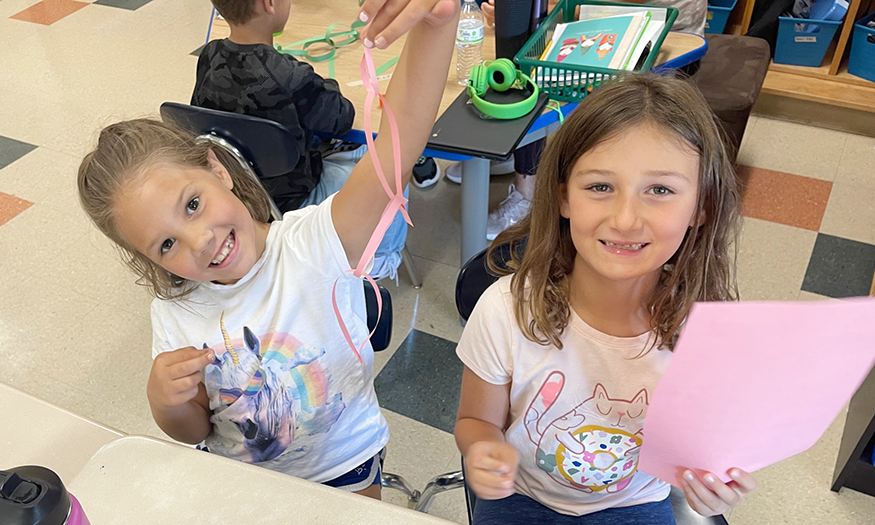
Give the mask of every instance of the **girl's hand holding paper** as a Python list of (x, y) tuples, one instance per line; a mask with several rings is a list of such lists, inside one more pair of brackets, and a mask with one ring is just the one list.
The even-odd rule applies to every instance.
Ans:
[(732, 481), (724, 483), (716, 476), (706, 472), (701, 480), (690, 470), (685, 471), (682, 480), (682, 488), (689, 504), (692, 509), (703, 516), (710, 516), (721, 515), (738, 505), (748, 493), (755, 489), (756, 482), (752, 475), (740, 469), (734, 468), (727, 472)]
[[(698, 512), (712, 510), (736, 503), (734, 496), (723, 489), (723, 482), (742, 495), (754, 487), (753, 479), (743, 471), (752, 472), (802, 452), (815, 445), (875, 365), (875, 298), (861, 298), (838, 301), (810, 302), (722, 302), (696, 303), (689, 315), (669, 365), (656, 388), (648, 408), (638, 469), (684, 489), (691, 504)], [(710, 474), (717, 482), (710, 485), (713, 498), (705, 489)], [(685, 477), (690, 470), (695, 475), (692, 483)]]

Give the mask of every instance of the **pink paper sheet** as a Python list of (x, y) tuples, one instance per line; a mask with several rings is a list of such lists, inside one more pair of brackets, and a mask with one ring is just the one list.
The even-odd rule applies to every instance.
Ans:
[(751, 472), (801, 452), (815, 444), (875, 365), (875, 298), (861, 298), (842, 301), (766, 303), (697, 303), (691, 311), (669, 366), (655, 390), (644, 422), (644, 438), (639, 461), (639, 469), (679, 487), (683, 470), (687, 467), (701, 474), (709, 470), (724, 481), (730, 480), (726, 472), (734, 466)]

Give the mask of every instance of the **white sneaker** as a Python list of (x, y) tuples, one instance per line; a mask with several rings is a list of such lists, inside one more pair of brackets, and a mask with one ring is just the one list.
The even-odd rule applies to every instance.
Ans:
[(445, 178), (450, 181), (457, 184), (461, 184), (462, 176), (462, 161), (452, 163), (446, 168), (445, 173)]
[[(503, 161), (490, 161), (490, 175), (501, 175), (515, 172), (514, 171), (514, 159), (511, 157), (510, 159)], [(457, 184), (461, 184), (462, 174), (462, 162), (456, 162), (451, 164), (447, 167), (445, 175), (448, 180)]]
[(494, 161), (494, 160), (490, 162), (490, 175), (502, 175), (512, 173), (515, 171), (514, 166), (514, 159), (515, 158), (511, 157), (504, 161)]
[(498, 207), (489, 214), (487, 221), (487, 240), (492, 241), (503, 231), (519, 222), (528, 214), (531, 204), (521, 193), (517, 191), (514, 185), (510, 184), (508, 190), (508, 196), (500, 203)]

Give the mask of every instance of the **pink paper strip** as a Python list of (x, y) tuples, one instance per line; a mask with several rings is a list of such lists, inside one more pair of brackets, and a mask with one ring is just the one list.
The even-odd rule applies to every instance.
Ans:
[(645, 420), (639, 469), (679, 487), (682, 473), (686, 467), (701, 474), (710, 471), (726, 482), (728, 469), (736, 467), (752, 472), (804, 451), (817, 442), (875, 365), (875, 298), (861, 298), (842, 301), (767, 303), (696, 303), (686, 323), (668, 369), (655, 390)]

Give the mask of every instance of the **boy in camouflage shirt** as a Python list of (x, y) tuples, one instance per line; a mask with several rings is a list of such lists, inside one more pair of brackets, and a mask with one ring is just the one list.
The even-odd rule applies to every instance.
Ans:
[(286, 177), (277, 177), (263, 181), (282, 212), (301, 207), (320, 180), (323, 168), (321, 156), (314, 145), (314, 133), (325, 133), (335, 136), (342, 136), (351, 130), (355, 113), (352, 103), (342, 95), (335, 80), (321, 78), (310, 65), (278, 52), (273, 46), (273, 34), (283, 30), (289, 15), (289, 0), (212, 0), (214, 5), (231, 27), (230, 38), (208, 42), (198, 59), (196, 83), (191, 101), (192, 105), (264, 118), (274, 121), (288, 128), (297, 139), (302, 156), (294, 171)]
[[(289, 18), (290, 0), (212, 0), (213, 4), (231, 28), (230, 38), (208, 42), (198, 59), (196, 83), (191, 101), (191, 105), (265, 118), (278, 123), (289, 129), (297, 139), (302, 156), (298, 164), (290, 174), (261, 180), (263, 184), (281, 211), (285, 212), (321, 202), (342, 187), (365, 148), (332, 155), (324, 160), (318, 148), (320, 139), (314, 139), (314, 134), (321, 133), (337, 137), (347, 134), (353, 125), (355, 111), (351, 102), (342, 95), (337, 81), (319, 76), (309, 64), (277, 51), (273, 46), (273, 35), (283, 30)], [(377, 250), (371, 275), (375, 278), (396, 277), (407, 235), (407, 224), (399, 214), (391, 224)], [(432, 183), (441, 175), (433, 159), (422, 157), (414, 168), (414, 181)]]

